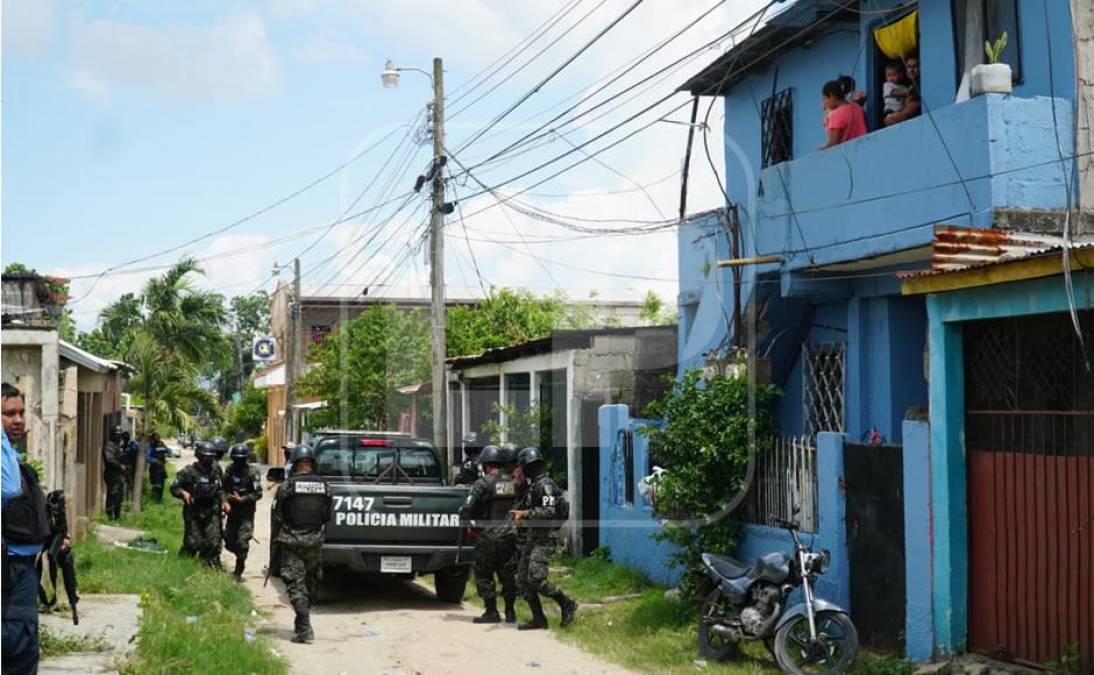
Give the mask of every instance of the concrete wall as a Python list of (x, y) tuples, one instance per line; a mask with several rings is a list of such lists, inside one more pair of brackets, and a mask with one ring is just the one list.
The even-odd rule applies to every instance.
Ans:
[(56, 438), (59, 420), (59, 363), (57, 335), (56, 331), (4, 328), (2, 335), (2, 380), (16, 385), (25, 395), (27, 414), (27, 432), (25, 447), (29, 458), (41, 460), (45, 467), (45, 476), (40, 477), (43, 485), (51, 489), (63, 489), (63, 470), (64, 456)]
[[(614, 560), (635, 568), (660, 583), (671, 585), (678, 583), (682, 570), (669, 566), (668, 560), (674, 548), (650, 537), (662, 527), (651, 506), (638, 491), (637, 484), (648, 472), (648, 440), (636, 430), (654, 422), (630, 417), (626, 405), (605, 405), (599, 410), (601, 486), (600, 495), (601, 545), (610, 549)], [(832, 565), (817, 585), (818, 596), (849, 608), (849, 568), (844, 520), (845, 501), (841, 484), (843, 473), (843, 434), (822, 433), (818, 437), (818, 497), (820, 523), (814, 544), (819, 548), (827, 548), (832, 554)], [(748, 561), (773, 550), (789, 550), (793, 545), (786, 531), (760, 525), (745, 525), (735, 555), (739, 560)], [(634, 432), (634, 474), (629, 476), (624, 473), (619, 437), (621, 429)], [(634, 503), (625, 502), (624, 481), (635, 481)]]

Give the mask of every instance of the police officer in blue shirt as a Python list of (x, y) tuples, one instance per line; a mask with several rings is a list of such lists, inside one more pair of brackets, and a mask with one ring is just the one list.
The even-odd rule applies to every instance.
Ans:
[(3, 565), (2, 608), (2, 667), (4, 673), (37, 673), (39, 650), (36, 592), (39, 585), (34, 563), (50, 533), (45, 506), (45, 496), (38, 484), (34, 470), (20, 461), (11, 441), (20, 442), (25, 431), (25, 402), (22, 393), (11, 384), (2, 383), (2, 413), (3, 427), (2, 450), (2, 561)]

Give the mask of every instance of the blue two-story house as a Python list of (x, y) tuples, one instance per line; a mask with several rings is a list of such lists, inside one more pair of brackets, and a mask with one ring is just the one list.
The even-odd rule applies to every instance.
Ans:
[[(970, 622), (1007, 622), (1005, 606), (970, 617), (964, 530), (959, 537), (937, 529), (950, 521), (934, 512), (946, 505), (931, 502), (931, 485), (954, 479), (931, 467), (929, 409), (934, 389), (945, 384), (930, 383), (927, 300), (923, 295), (903, 295), (897, 273), (988, 260), (1057, 243), (1075, 198), (1075, 46), (1068, 2), (1059, 0), (787, 0), (774, 3), (735, 32), (735, 42), (680, 88), (701, 99), (704, 109), (711, 97), (722, 97), (727, 208), (694, 217), (679, 232), (679, 368), (720, 368), (747, 353), (756, 376), (777, 384), (783, 391), (777, 415), (791, 461), (767, 467), (761, 457), (756, 470), (769, 479), (754, 490), (778, 490), (773, 500), (786, 512), (798, 508), (821, 543), (832, 549), (835, 564), (820, 592), (847, 604), (867, 643), (903, 643), (907, 654), (918, 661), (972, 649), (1004, 657), (1024, 655), (1021, 635), (1002, 636), (996, 644), (969, 644)], [(821, 88), (849, 75), (844, 105), (861, 106), (868, 133), (819, 149), (829, 141)], [(739, 558), (786, 544), (785, 536), (767, 525), (772, 494), (750, 500)], [(981, 93), (971, 71), (985, 60), (984, 42), (1007, 36), (999, 61), (1010, 66), (1011, 93)], [(887, 66), (910, 93), (897, 104), (884, 98)], [(1065, 629), (1045, 639), (1067, 641), (1076, 634)], [(1046, 617), (1068, 609), (1037, 606)]]

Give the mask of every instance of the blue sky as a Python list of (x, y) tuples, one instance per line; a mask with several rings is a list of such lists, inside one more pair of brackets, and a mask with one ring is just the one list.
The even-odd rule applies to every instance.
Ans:
[[(286, 0), (266, 2), (54, 2), (47, 0), (7, 0), (3, 3), (2, 120), (3, 261), (22, 261), (40, 271), (82, 277), (205, 235), (300, 188), (390, 132), (374, 151), (308, 192), (232, 230), (102, 277), (73, 281), (78, 323), (87, 328), (103, 304), (131, 289), (183, 253), (208, 259), (202, 284), (230, 295), (272, 286), (269, 270), (309, 246), (375, 175), (380, 178), (351, 211), (382, 201), (379, 187), (391, 178), (391, 195), (406, 191), (429, 158), (429, 148), (402, 138), (430, 95), (428, 79), (406, 72), (396, 90), (382, 89), (378, 75), (386, 59), (427, 68), (435, 54), (445, 58), (450, 117), (473, 97), (456, 100), (458, 87), (563, 8), (562, 2)], [(573, 239), (574, 233), (494, 206), (457, 227), (450, 218), (446, 280), (453, 297), (479, 292), (474, 263), (487, 283), (564, 291), (577, 298), (596, 288), (603, 297), (639, 297), (648, 287), (673, 300), (676, 270), (674, 235)], [(534, 189), (525, 201), (571, 216), (657, 219), (674, 215), (686, 128), (660, 123), (600, 158)], [(328, 293), (384, 280), (391, 295), (422, 294), (428, 276), (417, 234), (423, 211), (410, 218), (416, 200), (391, 223), (358, 219), (335, 226), (303, 256), (307, 285), (329, 281)], [(712, 0), (649, 0), (489, 135), (460, 154), (466, 162), (483, 158), (529, 128), (552, 114), (537, 114), (588, 87), (716, 3)], [(496, 90), (449, 121), (449, 147), (453, 149), (625, 9), (631, 0), (578, 0), (553, 31), (476, 92), (483, 92), (572, 23), (577, 27)], [(599, 121), (507, 163), (475, 172), (485, 182), (502, 181), (565, 151), (668, 93), (719, 53), (711, 50)], [(731, 27), (758, 2), (731, 0), (606, 93), (619, 90)], [(717, 189), (708, 171), (696, 170), (691, 210), (717, 206)], [(490, 194), (461, 202), (466, 215), (494, 202)], [(552, 172), (546, 170), (507, 186), (527, 186)], [(369, 233), (383, 224), (383, 234), (366, 247)], [(680, 94), (662, 108), (666, 112), (687, 100)], [(397, 146), (406, 153), (380, 170)], [(456, 188), (468, 195), (478, 186), (466, 180)], [(405, 156), (405, 175), (393, 175)], [(721, 110), (713, 134), (720, 141)]]

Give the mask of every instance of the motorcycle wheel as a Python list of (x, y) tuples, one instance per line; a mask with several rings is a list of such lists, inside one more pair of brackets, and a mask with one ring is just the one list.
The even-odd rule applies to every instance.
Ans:
[(700, 653), (706, 658), (716, 661), (725, 661), (736, 654), (739, 646), (737, 642), (714, 632), (704, 618), (710, 616), (724, 616), (731, 612), (728, 601), (722, 595), (721, 590), (716, 587), (706, 596), (700, 611), (698, 626), (698, 644)]
[(777, 663), (784, 672), (799, 675), (810, 673), (835, 673), (848, 670), (857, 655), (858, 647), (857, 632), (850, 618), (842, 612), (824, 611), (817, 613), (815, 619), (818, 639), (815, 644), (810, 641), (808, 619), (804, 615), (796, 617), (781, 627), (776, 633), (774, 648)]

